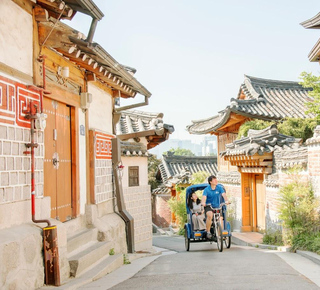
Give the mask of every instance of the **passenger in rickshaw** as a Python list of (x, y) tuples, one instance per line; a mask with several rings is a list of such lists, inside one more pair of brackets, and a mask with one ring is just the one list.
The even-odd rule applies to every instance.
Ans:
[[(221, 203), (229, 204), (228, 200), (224, 186), (222, 184), (218, 184), (216, 177), (212, 175), (208, 177), (208, 182), (210, 186), (204, 189), (202, 197), (202, 204), (204, 207), (206, 215), (206, 224), (207, 238), (211, 240), (212, 236), (210, 230), (212, 222), (213, 214), (212, 208), (219, 208)], [(221, 214), (220, 223), (223, 230), (224, 228), (223, 218)]]
[(205, 219), (204, 212), (204, 208), (202, 205), (200, 200), (195, 192), (190, 195), (189, 194), (188, 202), (188, 206), (192, 214), (193, 230), (196, 231), (201, 230), (205, 230), (206, 226), (206, 225), (204, 222), (204, 217)]

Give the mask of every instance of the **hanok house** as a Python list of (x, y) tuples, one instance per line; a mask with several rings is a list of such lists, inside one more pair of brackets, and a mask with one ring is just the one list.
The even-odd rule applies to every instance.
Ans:
[[(1, 175), (0, 186), (0, 288), (33, 289), (40, 287), (44, 283), (57, 285), (63, 283), (71, 276), (80, 276), (95, 264), (104, 271), (96, 271), (96, 278), (123, 264), (123, 254), (135, 251), (134, 220), (126, 209), (118, 176), (120, 170), (121, 156), (114, 128), (116, 116), (115, 98), (134, 98), (139, 93), (146, 100), (131, 107), (146, 105), (151, 94), (133, 75), (134, 70), (120, 64), (97, 43), (93, 42), (95, 28), (103, 14), (91, 0), (62, 1), (58, 0), (27, 0), (21, 1), (1, 0), (0, 5), (0, 35), (1, 43), (0, 66), (0, 160)], [(92, 24), (87, 37), (59, 20), (70, 19), (78, 12), (84, 13), (92, 17)], [(43, 232), (46, 239), (44, 250), (43, 257)], [(110, 259), (109, 252), (113, 249), (115, 255)], [(149, 247), (150, 243), (138, 247)]]
[(121, 111), (120, 118), (116, 125), (116, 132), (117, 136), (121, 141), (121, 156), (122, 165), (121, 176), (124, 200), (128, 211), (134, 219), (134, 231), (135, 247), (136, 251), (148, 249), (152, 248), (152, 230), (151, 207), (151, 190), (148, 181), (148, 150), (164, 142), (168, 139), (170, 134), (174, 132), (174, 127), (163, 122), (163, 113), (152, 113), (133, 110), (127, 111)]
[[(234, 229), (244, 231), (265, 231), (267, 216), (275, 225), (277, 221), (276, 212), (276, 202), (279, 186), (282, 182), (281, 175), (283, 168), (290, 167), (300, 161), (305, 165), (307, 164), (306, 148), (294, 152), (290, 151), (281, 151), (280, 146), (283, 150), (288, 146), (296, 145), (297, 141), (291, 142), (290, 136), (282, 137), (271, 130), (272, 134), (267, 132), (256, 132), (249, 138), (236, 140), (239, 128), (244, 122), (255, 119), (275, 121), (288, 117), (311, 118), (312, 114), (306, 115), (305, 103), (313, 100), (308, 95), (309, 89), (304, 88), (296, 82), (269, 80), (246, 76), (236, 99), (232, 98), (229, 106), (217, 115), (203, 120), (194, 121), (186, 129), (192, 134), (213, 134), (217, 136), (218, 150), (218, 181), (225, 185), (228, 195), (233, 202), (234, 212)], [(281, 157), (283, 161), (284, 167), (278, 162), (279, 167), (275, 166), (275, 157), (278, 153), (277, 148), (282, 152), (290, 152)]]
[(159, 167), (158, 177), (163, 184), (153, 191), (152, 212), (152, 220), (155, 225), (161, 228), (166, 228), (171, 225), (175, 225), (176, 220), (175, 216), (171, 211), (169, 205), (167, 204), (168, 200), (172, 197), (178, 196), (180, 192), (178, 192), (177, 188), (184, 188), (191, 185), (190, 179), (194, 173), (201, 172), (207, 172), (209, 175), (217, 173), (217, 158), (210, 156), (180, 156), (176, 155), (172, 152), (167, 152), (167, 155), (162, 155), (162, 161)]

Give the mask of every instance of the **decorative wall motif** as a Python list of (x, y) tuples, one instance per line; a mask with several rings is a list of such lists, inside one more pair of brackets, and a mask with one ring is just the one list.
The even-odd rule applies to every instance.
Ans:
[(31, 89), (27, 86), (17, 82), (11, 80), (0, 75), (0, 123), (15, 125), (20, 127), (29, 128), (30, 124), (29, 120), (25, 119), (24, 111), (27, 111), (29, 107), (29, 102), (32, 100), (40, 109), (41, 100), (41, 96), (40, 92)]
[(107, 134), (95, 131), (96, 147), (96, 159), (112, 159), (112, 150), (111, 139), (115, 137), (112, 135)]

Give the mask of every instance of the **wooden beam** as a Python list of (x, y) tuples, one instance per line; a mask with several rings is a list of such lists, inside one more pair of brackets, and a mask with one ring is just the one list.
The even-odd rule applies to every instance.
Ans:
[(49, 20), (49, 15), (47, 10), (43, 8), (38, 5), (36, 7), (35, 5), (34, 12), (34, 16), (36, 21), (39, 22), (45, 22)]

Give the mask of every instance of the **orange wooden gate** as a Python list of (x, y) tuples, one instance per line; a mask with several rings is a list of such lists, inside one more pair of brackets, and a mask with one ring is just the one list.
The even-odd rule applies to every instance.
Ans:
[(257, 231), (265, 229), (265, 186), (263, 183), (264, 178), (262, 174), (244, 173), (241, 174), (242, 194), (242, 224), (241, 231), (245, 232), (250, 231)]
[(72, 218), (72, 185), (71, 142), (71, 110), (69, 106), (65, 104), (47, 98), (43, 98), (43, 110), (46, 115), (47, 113), (47, 125), (45, 131), (45, 142), (44, 177), (44, 196), (51, 196), (51, 217), (63, 222)]

